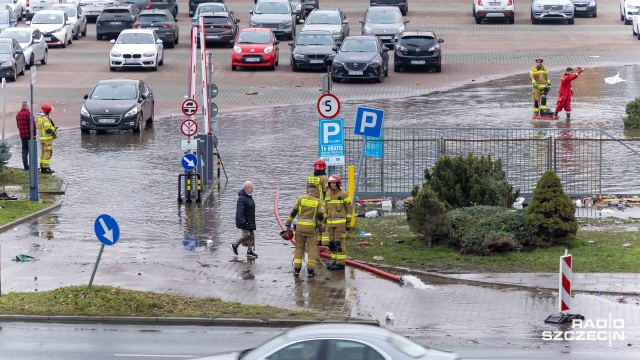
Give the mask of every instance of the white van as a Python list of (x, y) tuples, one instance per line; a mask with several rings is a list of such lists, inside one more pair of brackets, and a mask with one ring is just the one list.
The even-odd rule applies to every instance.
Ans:
[(29, 21), (32, 19), (35, 12), (42, 10), (48, 10), (51, 5), (56, 4), (60, 4), (64, 2), (61, 0), (25, 0), (25, 12), (26, 20)]

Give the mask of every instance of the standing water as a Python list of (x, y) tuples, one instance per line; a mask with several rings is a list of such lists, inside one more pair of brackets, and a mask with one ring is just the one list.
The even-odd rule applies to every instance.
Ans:
[(407, 275), (402, 277), (403, 282), (412, 286), (417, 289), (422, 290), (434, 290), (435, 286), (424, 284), (418, 277), (411, 275)]

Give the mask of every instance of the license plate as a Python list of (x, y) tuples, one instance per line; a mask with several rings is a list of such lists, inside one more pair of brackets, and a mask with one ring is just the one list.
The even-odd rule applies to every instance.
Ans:
[(421, 65), (426, 63), (426, 61), (424, 60), (413, 60), (412, 59), (411, 64), (416, 65)]
[(585, 11), (588, 9), (585, 7), (576, 7), (576, 10), (581, 11)]
[(394, 37), (390, 36), (381, 36), (380, 39), (385, 40), (390, 40)]
[(310, 63), (313, 64), (319, 64), (324, 63), (324, 60), (310, 60)]
[(50, 42), (48, 41), (52, 41), (52, 38), (50, 37), (45, 37), (45, 41)]
[(206, 35), (206, 38), (213, 39), (217, 39), (220, 37), (216, 35)]
[(245, 61), (248, 62), (259, 62), (260, 60), (260, 58), (246, 58)]
[(146, 29), (154, 30), (158, 30), (160, 28), (156, 27), (150, 27)]
[(134, 64), (139, 63), (139, 60), (135, 59), (125, 59), (124, 62), (125, 64), (129, 64), (134, 63)]
[(348, 75), (363, 75), (363, 71), (350, 71), (352, 70), (348, 71)]
[(489, 13), (485, 16), (488, 17), (496, 18), (501, 17), (499, 18), (505, 17), (505, 15), (501, 13)]
[(99, 122), (103, 124), (114, 124), (116, 121), (116, 119), (99, 119)]
[(548, 14), (551, 15), (557, 15), (560, 13), (556, 11), (549, 11)]
[(40, 10), (44, 9), (42, 8), (44, 7), (33, 7), (34, 12)]
[(110, 24), (115, 25), (120, 25), (123, 23), (119, 21), (111, 21)]

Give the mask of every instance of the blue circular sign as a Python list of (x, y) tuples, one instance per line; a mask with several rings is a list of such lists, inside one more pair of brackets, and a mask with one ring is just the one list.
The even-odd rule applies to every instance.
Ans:
[(114, 245), (118, 241), (120, 233), (118, 224), (117, 224), (116, 220), (109, 215), (103, 214), (96, 218), (94, 225), (94, 230), (97, 237), (100, 242), (106, 245)]
[(182, 158), (181, 163), (183, 167), (186, 171), (190, 171), (194, 170), (197, 166), (198, 164), (198, 160), (197, 158), (194, 154), (190, 153), (186, 153)]

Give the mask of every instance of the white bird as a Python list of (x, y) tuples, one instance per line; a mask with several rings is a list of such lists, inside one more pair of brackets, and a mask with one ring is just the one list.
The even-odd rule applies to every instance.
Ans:
[(605, 83), (613, 85), (618, 83), (627, 81), (619, 77), (620, 73), (619, 71), (617, 75), (613, 77), (609, 77), (604, 79)]

